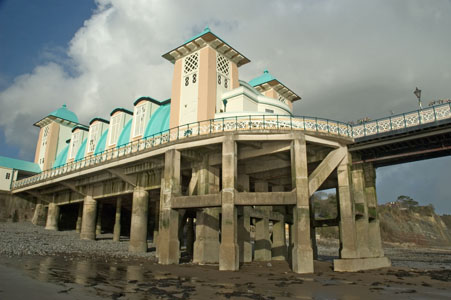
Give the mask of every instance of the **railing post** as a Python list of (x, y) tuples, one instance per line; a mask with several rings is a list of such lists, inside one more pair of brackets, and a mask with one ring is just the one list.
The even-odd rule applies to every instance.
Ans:
[(262, 115), (263, 119), (263, 129), (266, 129), (265, 124), (265, 115)]
[(279, 122), (279, 115), (276, 116), (277, 127), (278, 131), (280, 129)]
[(222, 119), (222, 130), (224, 133), (224, 116)]
[(315, 118), (315, 122), (316, 132), (318, 132), (318, 120), (316, 116)]
[(176, 140), (180, 139), (179, 138), (179, 136), (180, 126), (177, 126), (177, 139)]
[(405, 113), (403, 113), (404, 124), (404, 128), (407, 128), (405, 116)]
[(379, 133), (379, 129), (378, 120), (376, 120), (376, 125), (377, 135)]
[(421, 117), (419, 109), (418, 112), (417, 110), (418, 114), (419, 125), (421, 125)]
[(329, 121), (327, 118), (326, 124), (327, 128), (327, 132), (330, 133), (329, 126)]
[(197, 128), (198, 132), (198, 137), (200, 134), (200, 121), (198, 121), (198, 130)]
[(210, 119), (210, 135), (212, 131), (212, 119)]
[(363, 127), (364, 136), (366, 136), (366, 125), (365, 127), (366, 123), (364, 122), (362, 123)]
[(433, 111), (434, 115), (434, 122), (436, 122), (437, 118), (435, 108), (435, 106), (432, 106)]
[(391, 116), (389, 117), (390, 123), (390, 131), (394, 130), (392, 128), (392, 117)]
[(235, 131), (238, 131), (237, 122), (237, 116), (235, 116)]

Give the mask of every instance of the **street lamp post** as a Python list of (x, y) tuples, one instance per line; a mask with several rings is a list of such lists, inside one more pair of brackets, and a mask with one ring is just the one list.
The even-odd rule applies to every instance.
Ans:
[(417, 86), (414, 92), (413, 92), (418, 99), (418, 103), (420, 110), (422, 110), (421, 95), (421, 91)]

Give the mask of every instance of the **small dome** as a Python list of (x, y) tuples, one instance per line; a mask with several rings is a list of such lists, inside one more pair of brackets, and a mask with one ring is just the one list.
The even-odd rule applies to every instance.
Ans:
[(66, 104), (63, 104), (62, 107), (49, 114), (52, 116), (54, 116), (71, 122), (78, 123), (79, 123), (78, 118), (75, 113), (67, 109), (67, 108)]

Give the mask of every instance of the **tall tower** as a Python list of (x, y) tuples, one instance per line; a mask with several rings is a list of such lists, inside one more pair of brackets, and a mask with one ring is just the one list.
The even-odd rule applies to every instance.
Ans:
[(163, 57), (175, 64), (172, 84), (171, 103), (170, 128), (185, 124), (214, 118), (215, 113), (223, 112), (224, 106), (221, 100), (221, 96), (224, 92), (238, 87), (238, 67), (239, 67), (251, 61), (248, 59), (217, 36), (207, 27), (204, 31), (190, 39), (180, 46), (163, 55)]
[(57, 109), (41, 120), (35, 123), (34, 126), (40, 127), (40, 131), (35, 156), (35, 163), (37, 163), (43, 171), (52, 168), (54, 162), (57, 155), (66, 145), (66, 141), (71, 138), (72, 132), (72, 128), (79, 124), (77, 116), (72, 111), (68, 110), (65, 103), (61, 108)]

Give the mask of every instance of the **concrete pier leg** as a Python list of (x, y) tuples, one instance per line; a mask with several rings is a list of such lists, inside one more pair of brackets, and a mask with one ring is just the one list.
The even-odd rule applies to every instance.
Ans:
[(164, 174), (162, 179), (160, 201), (159, 237), (158, 240), (158, 258), (160, 264), (178, 264), (180, 256), (178, 233), (179, 221), (179, 213), (171, 207), (173, 198), (181, 193), (180, 184), (180, 167), (181, 159), (180, 152), (172, 148), (165, 153), (165, 161)]
[(155, 224), (153, 232), (153, 243), (155, 247), (156, 251), (156, 256), (158, 259), (158, 247), (159, 229), (159, 225), (160, 207), (160, 201), (158, 200), (156, 201), (155, 202), (155, 208), (153, 216), (154, 218), (154, 224)]
[(383, 257), (384, 255), (380, 231), (380, 223), (378, 218), (377, 209), (376, 179), (376, 175), (375, 170), (372, 164), (369, 163), (364, 165), (365, 187), (365, 195), (367, 200), (369, 221), (368, 228), (368, 246), (371, 257)]
[(96, 236), (96, 219), (97, 205), (97, 201), (93, 199), (93, 197), (89, 195), (84, 197), (83, 208), (82, 224), (81, 229), (80, 238), (86, 240), (95, 240)]
[(43, 204), (40, 200), (37, 200), (37, 202), (32, 220), (32, 224), (37, 225), (41, 225), (41, 226), (46, 224), (46, 221), (45, 208)]
[(313, 256), (314, 260), (317, 260), (318, 258), (318, 251), (316, 237), (316, 229), (314, 226), (315, 219), (314, 202), (312, 197), (311, 196), (309, 200), (310, 206), (310, 232), (312, 244)]
[(81, 232), (82, 217), (83, 211), (83, 202), (79, 203), (77, 219), (76, 224), (76, 232), (79, 233)]
[(193, 250), (195, 234), (194, 231), (194, 222), (193, 218), (188, 218), (186, 226), (187, 230), (186, 241), (186, 250), (188, 254), (192, 257), (193, 257)]
[(194, 243), (194, 251), (193, 262), (201, 264), (210, 263), (219, 263), (219, 209), (215, 208), (206, 208), (197, 212), (196, 221), (196, 239)]
[(237, 146), (232, 134), (225, 137), (222, 148), (222, 189), (221, 193), (222, 199), (222, 207), (221, 240), (219, 258), (219, 269), (224, 270), (235, 271), (239, 269), (239, 254), (237, 240), (237, 210), (235, 205), (237, 173)]
[[(252, 248), (250, 232), (250, 206), (244, 206), (240, 208), (240, 213), (238, 217), (238, 241), (240, 256), (240, 262), (252, 262)], [(249, 192), (250, 189), (249, 184), (249, 176), (245, 174), (238, 174), (238, 191), (243, 192)]]
[(113, 241), (118, 242), (120, 241), (121, 225), (121, 214), (122, 198), (118, 197), (116, 200), (116, 201), (115, 222), (113, 232)]
[(252, 248), (250, 232), (250, 224), (251, 220), (250, 215), (250, 211), (251, 207), (247, 206), (243, 206), (245, 207), (241, 207), (241, 214), (238, 218), (238, 241), (240, 256), (240, 262), (252, 262)]
[(358, 256), (357, 252), (355, 222), (353, 210), (353, 201), (351, 191), (350, 160), (349, 153), (346, 156), (337, 168), (339, 202), (340, 218), (339, 226), (340, 236), (340, 258), (357, 258)]
[[(287, 247), (286, 243), (285, 224), (285, 220), (282, 221), (274, 222), (273, 227), (273, 238), (271, 251), (272, 259), (275, 260), (287, 260)], [(285, 216), (286, 210), (284, 206), (274, 206), (273, 211), (279, 212)], [(284, 186), (272, 186), (272, 192), (284, 192)]]
[[(261, 206), (257, 208), (262, 213), (264, 217), (256, 220), (255, 229), (255, 242), (254, 261), (271, 261), (271, 244), (269, 228), (269, 214), (272, 208), (269, 206)], [(268, 192), (268, 183), (264, 181), (256, 181), (255, 184), (255, 192)]]
[(133, 196), (132, 211), (130, 233), (130, 237), (129, 252), (135, 252), (142, 253), (147, 252), (148, 245), (147, 244), (147, 234), (148, 212), (149, 195), (147, 191), (142, 187), (136, 186), (133, 191)]
[[(364, 198), (367, 200), (369, 217), (367, 245), (370, 257), (363, 258), (343, 257), (357, 252), (357, 255), (361, 254), (361, 248), (353, 249), (352, 245), (353, 230), (357, 232), (355, 243), (359, 247), (364, 240), (360, 240), (359, 235), (361, 229), (364, 235), (366, 231), (362, 230), (363, 226), (359, 229), (359, 220), (357, 220), (357, 230), (351, 226), (351, 220), (354, 220), (354, 216), (352, 213), (352, 208), (348, 208), (347, 200), (343, 204), (342, 197), (347, 197), (346, 193), (339, 191), (340, 217), (341, 217), (340, 226), (340, 236), (342, 247), (341, 255), (342, 259), (334, 259), (334, 271), (345, 272), (354, 272), (362, 270), (374, 269), (379, 268), (388, 267), (392, 264), (389, 259), (383, 256), (382, 244), (380, 237), (380, 228), (377, 219), (377, 213), (376, 209), (377, 201), (375, 187), (375, 175), (373, 166), (370, 163), (363, 166), (365, 178), (365, 194)], [(347, 169), (343, 167), (340, 171), (343, 173), (341, 181), (346, 185), (346, 181), (344, 175)], [(354, 189), (361, 190), (362, 183), (354, 184)], [(356, 202), (356, 211), (359, 212), (359, 202)], [(361, 193), (358, 197), (362, 197)], [(362, 216), (360, 219), (366, 217)]]
[(368, 246), (369, 233), (368, 214), (368, 209), (365, 194), (365, 182), (364, 177), (363, 166), (360, 164), (352, 167), (352, 187), (353, 194), (355, 213), (356, 237), (357, 253), (358, 257), (362, 258), (371, 257)]
[(292, 143), (291, 152), (292, 185), (295, 189), (296, 199), (296, 204), (293, 209), (293, 220), (292, 237), (293, 241), (292, 258), (292, 268), (295, 273), (313, 273), (314, 269), (313, 264), (313, 254), (310, 230), (309, 191), (307, 161), (307, 151), (305, 137), (304, 135), (297, 133)]
[(100, 235), (102, 230), (101, 221), (102, 223), (102, 217), (103, 205), (102, 203), (98, 203), (97, 213), (96, 224), (96, 235)]
[(58, 230), (58, 225), (60, 212), (60, 208), (57, 204), (53, 203), (49, 203), (48, 209), (48, 213), (47, 218), (45, 229), (50, 230)]

